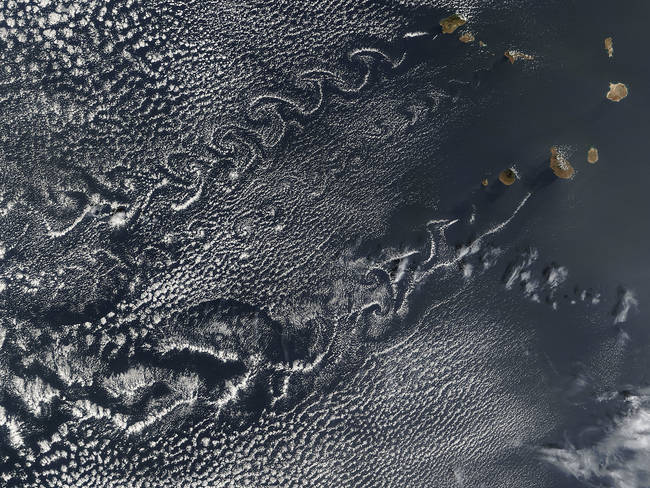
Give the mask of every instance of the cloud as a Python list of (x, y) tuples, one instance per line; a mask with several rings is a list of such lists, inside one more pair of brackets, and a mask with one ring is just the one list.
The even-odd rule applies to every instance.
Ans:
[(623, 288), (619, 288), (619, 299), (615, 308), (614, 313), (615, 317), (614, 322), (615, 324), (622, 323), (627, 321), (628, 315), (632, 308), (636, 309), (638, 306), (638, 301), (633, 291)]
[(650, 390), (643, 394), (629, 396), (626, 400), (629, 404), (627, 412), (616, 420), (606, 429), (602, 438), (593, 445), (580, 448), (576, 448), (568, 442), (564, 448), (548, 448), (542, 450), (542, 456), (545, 460), (554, 464), (569, 474), (593, 487), (624, 488), (647, 488), (650, 484), (650, 395)]

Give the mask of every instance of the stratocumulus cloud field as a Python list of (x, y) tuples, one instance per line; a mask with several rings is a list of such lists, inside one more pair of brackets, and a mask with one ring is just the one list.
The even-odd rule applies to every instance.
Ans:
[(650, 72), (643, 60), (643, 34), (650, 7), (637, 0), (618, 10), (602, 1), (331, 1), (229, 2), (0, 0), (0, 487), (215, 487), (219, 486), (464, 487), (576, 487), (642, 488), (650, 486), (647, 297), (650, 265), (647, 253), (650, 168), (645, 163)]

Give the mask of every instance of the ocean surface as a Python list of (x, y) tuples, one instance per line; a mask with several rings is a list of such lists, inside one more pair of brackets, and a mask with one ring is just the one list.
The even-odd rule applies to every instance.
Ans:
[[(0, 486), (15, 487), (485, 487), (571, 487), (646, 488), (650, 486), (650, 334), (646, 304), (650, 290), (650, 166), (645, 162), (650, 128), (650, 68), (643, 53), (650, 7), (646, 1), (466, 1), (214, 1), (0, 1)], [(570, 178), (559, 178), (551, 168), (552, 147), (564, 167), (574, 168)], [(627, 96), (618, 102), (606, 98), (612, 82), (625, 84)], [(453, 33), (443, 33), (440, 22), (455, 13), (463, 22)], [(515, 176), (508, 186), (498, 179), (505, 169)], [(589, 148), (598, 148), (598, 162), (587, 162)], [(611, 57), (604, 39), (612, 37)]]

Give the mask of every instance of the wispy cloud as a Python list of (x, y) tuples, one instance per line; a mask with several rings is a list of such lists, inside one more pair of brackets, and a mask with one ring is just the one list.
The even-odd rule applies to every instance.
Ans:
[(584, 482), (587, 486), (615, 488), (647, 488), (650, 484), (650, 390), (646, 392), (628, 397), (629, 406), (625, 414), (612, 422), (606, 429), (602, 438), (591, 446), (577, 448), (567, 441), (566, 446), (562, 448), (549, 448), (541, 450), (544, 459), (556, 465), (567, 473)]
[(619, 299), (615, 308), (614, 313), (615, 317), (614, 322), (616, 324), (626, 322), (628, 317), (629, 312), (634, 308), (635, 310), (638, 306), (638, 301), (633, 291), (623, 288), (619, 288)]

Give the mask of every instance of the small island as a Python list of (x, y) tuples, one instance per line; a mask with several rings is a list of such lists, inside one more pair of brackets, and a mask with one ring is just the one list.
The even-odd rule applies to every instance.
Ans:
[(474, 41), (475, 37), (473, 33), (471, 32), (465, 32), (459, 36), (459, 40), (464, 43), (470, 43)]
[(613, 46), (613, 41), (612, 37), (606, 37), (604, 41), (605, 48), (608, 54), (608, 57), (612, 58), (613, 56), (614, 51)]
[(509, 60), (511, 64), (514, 64), (516, 60), (532, 60), (535, 58), (531, 55), (529, 55), (520, 51), (514, 50), (509, 50), (505, 51), (504, 56)]
[(446, 34), (450, 34), (463, 25), (466, 24), (467, 20), (458, 14), (454, 14), (442, 20), (438, 23), (442, 26), (442, 32)]
[(504, 170), (500, 173), (498, 178), (500, 182), (507, 186), (509, 186), (513, 184), (516, 180), (516, 175), (515, 171), (511, 168), (509, 168)]
[(564, 179), (570, 179), (574, 175), (575, 171), (569, 161), (558, 151), (557, 147), (553, 146), (550, 150), (551, 154), (550, 161), (550, 167), (555, 175), (559, 178)]
[(618, 102), (623, 99), (627, 97), (628, 93), (628, 90), (625, 84), (621, 83), (609, 83), (609, 90), (606, 96), (608, 99), (614, 102)]

